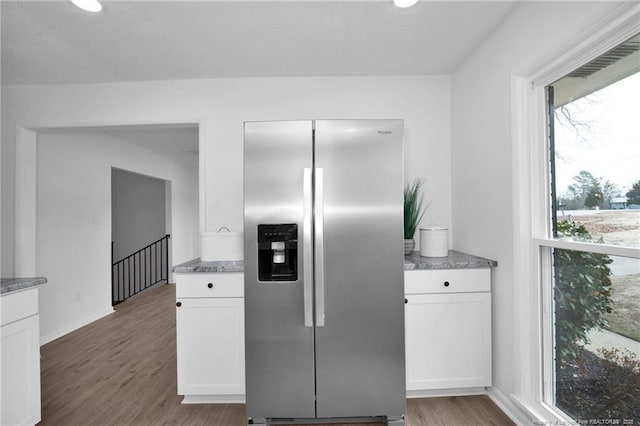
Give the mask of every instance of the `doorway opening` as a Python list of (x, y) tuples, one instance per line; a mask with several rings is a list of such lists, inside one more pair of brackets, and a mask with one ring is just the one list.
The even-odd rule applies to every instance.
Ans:
[(114, 306), (143, 291), (159, 283), (167, 283), (169, 278), (170, 242), (171, 182), (126, 170), (112, 168), (111, 172), (112, 266), (112, 305)]
[[(180, 262), (197, 257), (199, 242), (199, 124), (157, 124), (152, 125), (137, 125), (38, 129), (24, 142), (32, 148), (20, 147), (33, 159), (20, 166), (26, 176), (33, 176), (33, 186), (25, 186), (21, 197), (33, 196), (33, 226), (24, 228), (34, 229), (33, 238), (37, 252), (30, 256), (39, 275), (46, 276), (52, 285), (42, 289), (40, 296), (42, 327), (42, 342), (47, 343), (113, 312), (111, 243), (112, 239), (112, 169), (123, 170), (162, 180), (161, 187), (165, 194), (165, 204), (157, 209), (164, 211), (163, 228), (156, 240), (170, 233), (164, 262), (168, 267), (168, 276), (164, 281), (172, 282), (171, 266), (175, 260)], [(150, 240), (130, 252), (135, 251), (154, 241)], [(144, 198), (145, 193), (140, 193), (137, 198)]]

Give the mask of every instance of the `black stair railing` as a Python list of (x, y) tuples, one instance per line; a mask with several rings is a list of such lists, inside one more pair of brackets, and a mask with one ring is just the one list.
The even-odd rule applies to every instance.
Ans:
[(112, 307), (124, 301), (130, 297), (160, 282), (168, 282), (168, 244), (170, 236), (168, 233), (162, 238), (154, 242), (124, 258), (116, 262), (113, 261), (113, 241), (112, 244)]

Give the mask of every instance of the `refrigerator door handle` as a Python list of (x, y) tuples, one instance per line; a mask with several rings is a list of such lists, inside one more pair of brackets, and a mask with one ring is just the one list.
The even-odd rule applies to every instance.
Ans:
[(312, 217), (313, 213), (312, 198), (312, 168), (304, 168), (303, 183), (303, 245), (302, 249), (303, 253), (303, 287), (304, 309), (304, 323), (305, 327), (313, 327), (313, 279), (312, 236)]
[(315, 203), (314, 207), (315, 215), (315, 298), (316, 304), (315, 308), (316, 322), (316, 327), (324, 327), (325, 323), (325, 293), (324, 270), (324, 215), (323, 204), (324, 200), (323, 175), (323, 168), (316, 168), (315, 179)]

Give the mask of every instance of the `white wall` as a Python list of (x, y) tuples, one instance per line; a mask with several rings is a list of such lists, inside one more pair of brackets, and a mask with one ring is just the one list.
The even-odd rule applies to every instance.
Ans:
[(196, 257), (198, 244), (197, 158), (193, 153), (171, 154), (158, 150), (145, 148), (122, 139), (90, 129), (65, 129), (39, 132), (37, 146), (37, 239), (36, 266), (37, 274), (48, 278), (48, 284), (41, 288), (40, 301), (41, 342), (47, 342), (111, 312), (111, 168), (115, 167), (132, 171), (172, 182), (172, 241), (174, 259), (180, 262)]
[[(0, 144), (0, 277), (6, 277), (3, 273), (3, 251), (5, 244), (4, 245), (3, 230), (4, 226), (3, 215), (3, 210), (4, 186), (2, 183), (3, 176), (2, 167), (3, 160), (2, 162), (2, 144)], [(2, 103), (0, 100), (0, 118), (2, 115)], [(0, 91), (2, 90), (0, 87)]]
[(4, 86), (2, 92), (3, 196), (3, 269), (5, 274), (13, 270), (15, 171), (15, 144), (16, 125), (29, 128), (162, 123), (200, 123), (203, 143), (201, 150), (203, 194), (201, 231), (213, 231), (223, 225), (240, 229), (242, 222), (242, 155), (243, 121), (252, 120), (325, 118), (400, 118), (405, 120), (405, 174), (410, 178), (418, 176), (426, 179), (427, 198), (431, 204), (423, 222), (451, 226), (450, 130), (450, 78), (446, 76), (420, 76), (414, 77), (259, 78), (171, 81), (110, 84), (42, 86)]
[(509, 396), (515, 391), (515, 378), (522, 373), (514, 370), (514, 327), (520, 313), (513, 309), (514, 292), (523, 278), (514, 276), (514, 215), (518, 214), (513, 192), (513, 175), (518, 172), (517, 165), (512, 161), (511, 118), (511, 75), (529, 76), (565, 51), (569, 41), (575, 41), (595, 22), (603, 17), (617, 5), (611, 2), (526, 2), (519, 5), (503, 24), (459, 68), (452, 77), (452, 169), (454, 248), (495, 259), (499, 264), (493, 274), (493, 350), (494, 386), (504, 395)]

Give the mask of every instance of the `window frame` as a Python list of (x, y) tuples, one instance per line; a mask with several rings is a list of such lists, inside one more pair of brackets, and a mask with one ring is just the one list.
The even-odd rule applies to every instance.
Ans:
[(640, 249), (554, 239), (551, 227), (551, 182), (548, 108), (546, 88), (557, 80), (640, 32), (640, 8), (633, 4), (625, 3), (587, 32), (578, 37), (554, 59), (547, 61), (547, 66), (526, 77), (512, 75), (511, 88), (512, 100), (513, 182), (514, 264), (513, 270), (515, 331), (514, 336), (515, 363), (514, 392), (509, 396), (510, 400), (523, 414), (523, 419), (551, 422), (574, 422), (553, 403), (548, 396), (553, 396), (553, 349), (553, 322), (551, 255), (553, 249), (565, 249), (636, 258), (640, 258)]
[(627, 246), (619, 246), (590, 242), (583, 242), (561, 239), (557, 235), (557, 198), (555, 156), (555, 125), (556, 121), (553, 102), (553, 83), (544, 87), (546, 102), (545, 114), (546, 120), (545, 127), (547, 131), (545, 149), (548, 153), (546, 164), (546, 172), (547, 176), (545, 184), (547, 191), (545, 195), (548, 201), (546, 206), (548, 225), (544, 238), (533, 238), (534, 244), (536, 244), (540, 253), (541, 282), (545, 307), (543, 318), (543, 339), (542, 343), (543, 357), (543, 378), (542, 401), (560, 415), (568, 420), (574, 421), (553, 403), (556, 398), (554, 382), (555, 382), (556, 366), (554, 348), (555, 343), (554, 328), (555, 321), (553, 256), (554, 250), (558, 249), (589, 253), (594, 253), (612, 256), (621, 256), (631, 258), (640, 258), (640, 249)]

